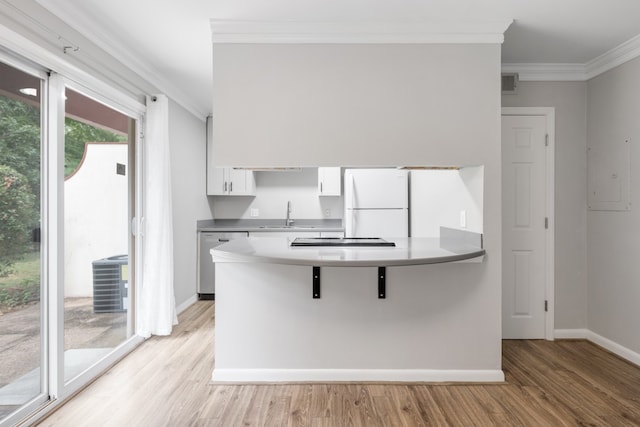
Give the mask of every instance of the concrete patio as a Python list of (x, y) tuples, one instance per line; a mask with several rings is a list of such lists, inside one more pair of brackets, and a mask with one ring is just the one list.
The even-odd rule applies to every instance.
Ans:
[[(41, 348), (40, 329), (41, 325), (40, 302), (35, 302), (0, 315), (0, 390), (0, 419), (37, 394), (40, 386), (40, 368)], [(93, 299), (89, 297), (65, 299), (65, 379), (71, 379), (127, 338), (127, 312), (105, 313), (93, 313)]]

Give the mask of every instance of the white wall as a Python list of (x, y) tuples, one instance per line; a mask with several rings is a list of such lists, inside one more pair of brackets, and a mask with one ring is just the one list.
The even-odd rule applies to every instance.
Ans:
[(485, 135), (493, 133), (496, 120), (494, 106), (499, 104), (499, 74), (492, 76), (500, 45), (376, 44), (353, 45), (349, 44), (215, 44), (213, 48), (213, 156), (216, 166), (333, 166), (466, 165), (481, 164), (481, 159), (487, 156)]
[(631, 139), (631, 210), (619, 212), (613, 211), (588, 211), (588, 326), (591, 331), (640, 354), (640, 335), (637, 330), (640, 323), (640, 264), (638, 260), (640, 249), (640, 212), (638, 204), (640, 197), (640, 175), (638, 167), (640, 132), (640, 59), (636, 59), (590, 80), (588, 84), (588, 147), (605, 148), (610, 144)]
[(116, 174), (116, 163), (128, 165), (128, 145), (124, 143), (87, 143), (82, 161), (75, 173), (65, 180), (64, 189), (65, 196), (64, 217), (65, 242), (64, 269), (65, 297), (93, 297), (93, 281), (92, 262), (101, 259), (117, 255), (128, 254), (129, 249), (128, 190), (128, 167), (125, 176)]
[(555, 182), (555, 329), (579, 329), (587, 327), (587, 225), (586, 154), (587, 82), (519, 82), (517, 95), (502, 95), (502, 103), (504, 107), (555, 107), (556, 119)]
[(476, 352), (476, 343), (482, 343), (482, 357), (474, 359), (475, 369), (495, 369), (501, 366), (501, 192), (500, 95), (500, 46), (491, 44), (465, 45), (258, 45), (214, 45), (213, 142), (214, 158), (218, 166), (311, 166), (484, 165), (484, 241), (487, 254), (484, 262), (472, 277), (465, 278), (452, 272), (447, 281), (465, 284), (467, 302), (475, 308), (474, 315), (483, 320), (482, 324), (467, 325), (474, 330), (477, 341), (469, 344), (469, 352)]
[[(412, 170), (410, 176), (410, 229), (412, 237), (440, 237), (440, 226), (467, 230), (482, 233), (483, 229), (483, 166), (463, 167), (458, 170)], [(466, 223), (463, 227), (461, 223), (461, 211), (465, 211)]]
[[(213, 196), (209, 198), (213, 213), (215, 219), (228, 218), (251, 218), (251, 209), (258, 209), (259, 213), (258, 219), (285, 219), (287, 202), (291, 201), (293, 219), (310, 219), (327, 218), (331, 219), (342, 218), (343, 214), (343, 198), (338, 196), (318, 196), (318, 179), (317, 168), (304, 168), (294, 171), (256, 171), (256, 197), (242, 196)], [(326, 215), (328, 208), (330, 215)]]
[(204, 119), (198, 119), (173, 101), (169, 105), (169, 133), (171, 157), (174, 245), (174, 288), (176, 304), (178, 307), (196, 295), (196, 224), (197, 220), (211, 217), (206, 195), (206, 128)]

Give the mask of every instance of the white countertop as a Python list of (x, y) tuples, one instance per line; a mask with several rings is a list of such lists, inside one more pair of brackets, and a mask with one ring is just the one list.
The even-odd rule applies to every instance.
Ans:
[(396, 243), (395, 247), (290, 247), (291, 238), (282, 237), (257, 237), (259, 238), (236, 239), (210, 250), (214, 262), (238, 262), (269, 263), (293, 265), (326, 266), (398, 266), (442, 263), (466, 260), (476, 258), (481, 261), (485, 253), (484, 249), (461, 240), (457, 241), (446, 240), (446, 245), (438, 238), (407, 238), (385, 239)]

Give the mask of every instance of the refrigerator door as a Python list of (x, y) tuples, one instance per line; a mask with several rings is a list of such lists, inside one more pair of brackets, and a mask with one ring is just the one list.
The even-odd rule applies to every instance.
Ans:
[(408, 209), (370, 209), (360, 210), (348, 209), (345, 213), (345, 237), (378, 237), (383, 238), (408, 237)]
[(345, 171), (345, 209), (353, 209), (408, 208), (408, 173), (406, 170), (388, 169), (350, 169)]

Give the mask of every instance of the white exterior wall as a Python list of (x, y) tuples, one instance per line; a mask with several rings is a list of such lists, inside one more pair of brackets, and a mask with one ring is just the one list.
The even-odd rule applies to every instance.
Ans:
[[(65, 213), (64, 218), (65, 240), (64, 272), (65, 276), (65, 297), (88, 297), (93, 296), (92, 262), (101, 259), (116, 255), (128, 254), (129, 235), (128, 206), (128, 166), (127, 155), (128, 145), (124, 143), (87, 143), (84, 157), (77, 171), (65, 181), (64, 187), (65, 197)], [(127, 165), (127, 176), (116, 175), (116, 163)]]

